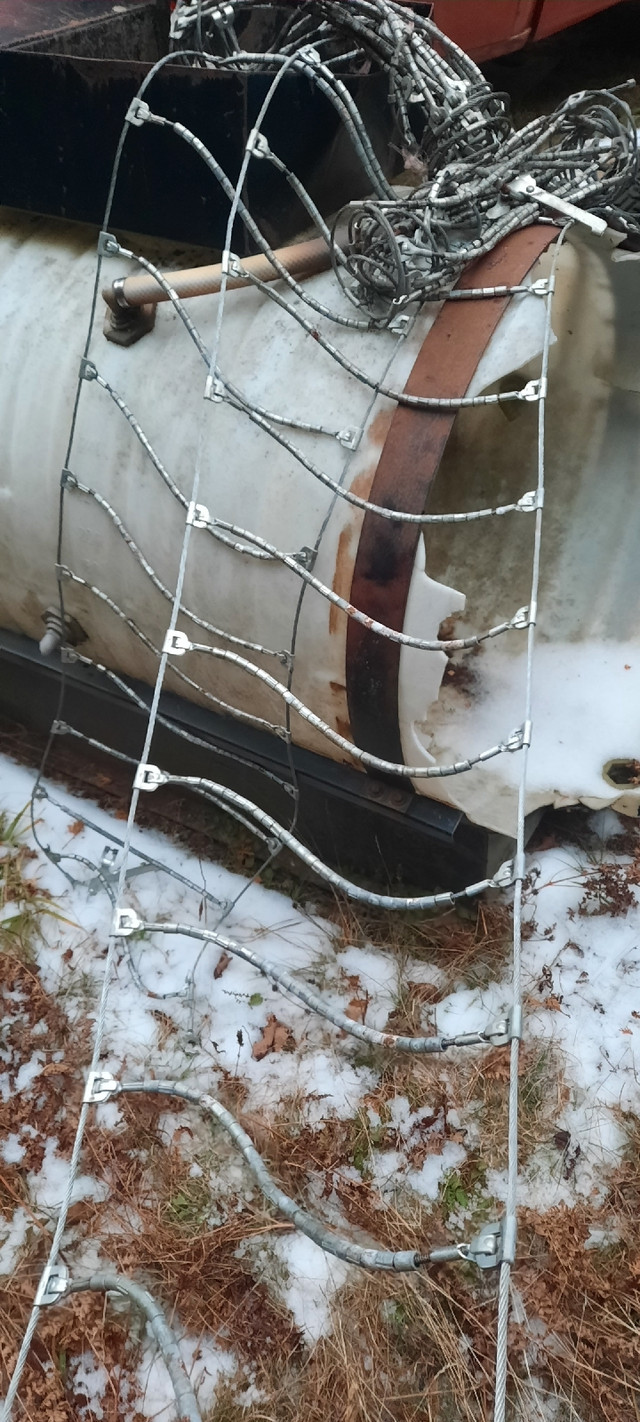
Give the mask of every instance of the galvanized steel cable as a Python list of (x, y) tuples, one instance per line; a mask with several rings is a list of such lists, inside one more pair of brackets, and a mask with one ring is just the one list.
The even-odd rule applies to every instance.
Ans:
[[(292, 58), (298, 46), (318, 76), (349, 70), (354, 76), (366, 66), (388, 75), (390, 104), (401, 136), (401, 147), (420, 177), (410, 195), (392, 193), (348, 204), (349, 228), (347, 243), (334, 244), (335, 271), (352, 303), (378, 321), (390, 320), (400, 306), (441, 296), (468, 262), (492, 249), (505, 235), (537, 219), (540, 201), (509, 192), (507, 184), (526, 174), (553, 196), (573, 202), (593, 212), (625, 215), (626, 200), (637, 173), (637, 142), (634, 118), (618, 91), (600, 90), (572, 95), (552, 115), (534, 119), (518, 132), (512, 128), (506, 96), (495, 93), (474, 63), (427, 18), (387, 0), (309, 0), (298, 24), (286, 28), (282, 49), (271, 41), (265, 53), (245, 52), (233, 28), (243, 11), (242, 0), (232, 0), (224, 6), (204, 3), (198, 11), (204, 45), (217, 69), (248, 72), (273, 69)], [(173, 35), (192, 33), (194, 21), (193, 0), (179, 0), (172, 22)], [(366, 128), (359, 117), (355, 120), (359, 152), (364, 156)], [(222, 34), (235, 34), (232, 47), (219, 43)]]
[(202, 1416), (181, 1355), (177, 1338), (168, 1323), (160, 1305), (146, 1289), (124, 1276), (107, 1271), (100, 1270), (88, 1277), (69, 1280), (60, 1296), (62, 1301), (71, 1295), (84, 1292), (117, 1293), (129, 1299), (144, 1315), (148, 1329), (159, 1349), (171, 1381), (174, 1394), (178, 1422), (202, 1422)]
[[(509, 1103), (508, 1108), (508, 1153), (505, 1243), (500, 1270), (497, 1336), (494, 1422), (505, 1422), (508, 1378), (508, 1336), (511, 1271), (514, 1263), (517, 1234), (520, 1034), (514, 1032), (510, 1047)], [(514, 875), (512, 1012), (519, 1021), (522, 1015), (522, 922), (525, 867), (529, 741), (523, 748), (518, 792), (515, 871)], [(532, 562), (531, 599), (533, 607), (537, 607), (540, 577), (543, 515), (546, 472), (546, 397), (538, 405), (537, 468), (537, 504)], [(532, 617), (527, 632), (525, 703), (525, 718), (531, 725), (533, 716), (533, 669), (536, 640), (536, 618)], [(546, 388), (551, 343), (552, 293), (547, 298), (545, 329), (542, 360), (542, 375)], [(560, 234), (553, 256), (554, 273), (568, 226)]]
[[(192, 509), (197, 508), (199, 482), (201, 473), (202, 431), (201, 432), (201, 444), (194, 472), (187, 517), (186, 519), (167, 639), (162, 649), (152, 648), (159, 662), (151, 706), (148, 708), (149, 715), (143, 751), (134, 785), (118, 874), (117, 890), (115, 891), (115, 912), (109, 942), (93, 1049), (92, 1073), (96, 1073), (105, 1029), (105, 1014), (115, 943), (118, 941), (118, 924), (127, 872), (127, 861), (132, 848), (132, 834), (140, 791), (157, 787), (144, 783), (144, 776), (156, 769), (148, 763), (153, 733), (161, 714), (159, 712), (160, 696), (171, 656), (170, 637), (176, 632), (177, 618), (181, 610), (181, 599), (190, 541), (190, 532), (193, 522), (189, 515)], [(358, 886), (350, 884), (303, 848), (291, 831), (286, 829), (252, 803), (234, 792), (201, 777), (173, 777), (160, 772), (161, 779), (158, 779), (157, 784), (163, 783), (189, 784), (199, 792), (215, 797), (217, 803), (225, 805), (230, 812), (247, 816), (243, 822), (248, 823), (254, 832), (275, 836), (279, 845), (285, 845), (301, 855), (305, 862), (323, 877), (350, 896), (375, 905), (398, 908), (433, 906), (440, 903), (453, 903), (458, 899), (481, 892), (486, 887), (507, 883), (507, 876), (498, 876), (453, 894), (431, 895), (413, 899), (369, 894), (368, 891), (359, 890)], [(503, 1261), (501, 1265), (500, 1312), (498, 1326), (497, 1374), (496, 1374), (496, 1411), (495, 1422), (504, 1422), (506, 1378), (507, 1377), (507, 1325), (508, 1325), (508, 1290), (509, 1290), (509, 1274), (513, 1258), (513, 1249), (515, 1244), (515, 1223), (516, 1188), (517, 1188), (517, 1081), (518, 1033), (515, 1030), (511, 1034), (511, 1085), (510, 1085), (510, 1107), (509, 1107), (509, 1184), (508, 1185), (506, 1229), (504, 1238)], [(535, 547), (534, 547), (533, 578), (533, 594), (530, 608), (517, 615), (513, 620), (475, 639), (458, 639), (447, 642), (427, 642), (398, 635), (394, 639), (404, 642), (405, 645), (416, 646), (425, 650), (455, 650), (477, 645), (485, 636), (495, 635), (514, 626), (528, 629), (526, 716), (526, 725), (530, 720), (531, 709), (531, 673), (534, 647), (535, 607), (536, 608), (537, 583), (539, 574), (540, 530), (541, 530), (543, 488), (544, 488), (544, 400), (546, 395), (546, 370), (548, 365), (551, 302), (550, 295), (547, 298), (547, 322), (546, 322), (545, 349), (543, 355), (543, 377), (535, 396), (539, 405), (539, 477), (536, 503)], [(300, 1210), (288, 1197), (282, 1195), (277, 1186), (275, 1186), (258, 1156), (256, 1162), (250, 1152), (257, 1154), (248, 1137), (228, 1113), (229, 1120), (225, 1120), (225, 1108), (207, 1096), (200, 1097), (176, 1087), (173, 1083), (151, 1083), (138, 1085), (131, 1083), (124, 1084), (123, 1090), (151, 1089), (156, 1091), (175, 1093), (208, 1109), (224, 1126), (243, 1154), (263, 1188), (261, 1172), (265, 1175), (268, 1188), (264, 1190), (273, 1203), (276, 1203), (278, 1208), (283, 1208), (282, 1200), (285, 1200), (297, 1216), (290, 1215), (297, 1227), (303, 1227), (310, 1218), (313, 1229), (323, 1231), (317, 1222)], [(333, 0), (318, 0), (315, 8), (325, 14), (340, 12), (345, 23), (348, 13), (349, 23), (356, 17), (360, 24), (375, 18), (379, 21), (388, 22), (395, 53), (402, 38), (401, 28), (406, 21), (406, 13), (398, 12), (399, 7), (391, 6), (386, 0), (370, 0), (370, 3), (364, 3), (364, 0), (350, 0), (349, 7), (333, 3)], [(522, 883), (524, 877), (524, 806), (526, 793), (526, 764), (528, 739), (523, 739), (523, 769), (519, 794), (519, 811), (518, 812), (518, 856), (516, 866), (515, 912), (514, 912), (514, 1014), (519, 1018), (521, 989), (520, 989), (520, 950), (521, 950)], [(452, 197), (452, 194), (445, 191), (445, 183), (441, 172), (431, 187), (431, 200), (434, 206), (449, 214), (456, 208), (456, 221), (461, 215), (468, 216), (468, 211), (464, 208), (464, 202), (477, 201), (491, 191), (491, 183), (495, 183), (495, 173), (481, 174), (473, 193), (466, 192), (469, 185), (461, 181), (464, 176), (461, 166), (457, 177), (460, 179), (457, 193)], [(340, 352), (336, 352), (326, 341), (320, 341), (326, 352), (375, 391), (389, 396), (399, 403), (404, 403), (419, 409), (458, 409), (466, 406), (494, 402), (494, 397), (477, 397), (468, 400), (437, 400), (422, 397), (407, 397), (378, 385), (349, 364)], [(74, 1180), (79, 1161), (86, 1119), (91, 1097), (84, 1097), (71, 1159), (69, 1178), (49, 1255), (47, 1269), (55, 1262), (68, 1210)], [(216, 536), (224, 535), (225, 531), (231, 533), (234, 537), (242, 537), (248, 544), (253, 544), (252, 552), (265, 554), (288, 565), (295, 564), (292, 570), (303, 575), (303, 580), (312, 587), (316, 581), (295, 559), (272, 548), (258, 535), (212, 518), (210, 532), (216, 531)], [(210, 394), (216, 381), (220, 378), (217, 365), (217, 355), (224, 310), (226, 281), (223, 273), (221, 296), (218, 308), (215, 335), (211, 352), (206, 350), (193, 323), (185, 314), (180, 313), (202, 356), (206, 360), (209, 370), (208, 388)], [(23, 1341), (4, 1406), (3, 1418), (8, 1422), (28, 1350), (38, 1320), (39, 1304), (36, 1300)], [(420, 101), (428, 107), (431, 93), (415, 52), (415, 46), (411, 43), (405, 59), (412, 83), (418, 84), (421, 93)], [(243, 160), (243, 167), (236, 187), (232, 185), (232, 202), (227, 232), (230, 237), (235, 216), (240, 211), (242, 183), (251, 157), (248, 145)], [(567, 187), (566, 168), (577, 162), (577, 150), (567, 146), (561, 149), (562, 157), (558, 163), (565, 166), (557, 169), (556, 191), (565, 192)], [(364, 1266), (374, 1268), (415, 1268), (418, 1264), (426, 1261), (412, 1250), (396, 1255), (384, 1254), (389, 1260), (413, 1257), (413, 1263), (369, 1263)], [(587, 197), (610, 198), (614, 195), (616, 181), (621, 181), (619, 172), (607, 176), (596, 192), (590, 188)], [(612, 152), (621, 154), (626, 140), (625, 123), (616, 118), (619, 131), (616, 131), (613, 121), (609, 138)], [(75, 419), (83, 378), (86, 378), (86, 369), (80, 371), (65, 466), (65, 474), (69, 471), (72, 447), (74, 439)], [(362, 1256), (371, 1254), (377, 1251), (359, 1251), (359, 1247), (342, 1240), (341, 1245), (345, 1251), (339, 1256), (362, 1263)], [(299, 55), (286, 56), (286, 62), (283, 65), (282, 56), (279, 56), (276, 76), (269, 95), (288, 68), (294, 68), (299, 62)], [(401, 87), (395, 89), (400, 120), (409, 122), (407, 104), (412, 96), (402, 91)], [(446, 123), (441, 133), (435, 132), (436, 153), (447, 152), (451, 163), (450, 137), (446, 130)], [(138, 122), (138, 119), (128, 119), (121, 138), (110, 193), (107, 215), (105, 217), (105, 233), (109, 222), (109, 210), (113, 193), (114, 183), (129, 121)], [(328, 67), (308, 58), (303, 61), (305, 69), (322, 76), (322, 82), (330, 89), (330, 85), (324, 71)], [(468, 95), (458, 107), (456, 121), (464, 129), (464, 112), (468, 117), (473, 100)], [(353, 106), (341, 97), (339, 102), (345, 102), (350, 132), (358, 131), (359, 116), (357, 121), (353, 114)], [(300, 319), (300, 313), (293, 309), (293, 305), (283, 301), (279, 294), (267, 293), (271, 299), (279, 300), (296, 320)], [(387, 217), (387, 197), (382, 198), (386, 220), (379, 224), (384, 230), (385, 240), (390, 243), (389, 231), (391, 225)], [(434, 50), (434, 73), (437, 72), (441, 81), (445, 71), (445, 61), (437, 56)], [(367, 627), (381, 635), (389, 635), (391, 629), (365, 619)], [(360, 265), (357, 280), (365, 291), (365, 296), (362, 298), (365, 306), (371, 300), (370, 294), (366, 296), (367, 284), (362, 278), (363, 269)], [(457, 55), (462, 54), (454, 46), (447, 47), (447, 62), (458, 63)], [(553, 137), (559, 136), (562, 143), (564, 117), (559, 117), (553, 129)], [(536, 151), (539, 134), (529, 134), (529, 147), (526, 153), (527, 160), (531, 151)], [(509, 230), (510, 217), (504, 217), (496, 224), (499, 232)], [(302, 289), (298, 292), (294, 287), (295, 296), (304, 299), (314, 309), (321, 309), (313, 301), (307, 301), (307, 294)], [(386, 281), (385, 262), (387, 260), (386, 253), (375, 258)], [(117, 607), (107, 595), (100, 592), (89, 584), (84, 585), (104, 598), (113, 608)], [(173, 663), (170, 668), (182, 679), (200, 691), (196, 684), (175, 669)], [(98, 291), (100, 258), (95, 283), (92, 318)], [(237, 53), (227, 57), (230, 65), (244, 62)], [(460, 165), (471, 161), (468, 153), (461, 158), (455, 154), (456, 162)], [(342, 608), (350, 616), (357, 612), (341, 599), (339, 604), (344, 603)], [(144, 91), (160, 66), (156, 66), (146, 80), (141, 92)], [(83, 365), (87, 368), (90, 331), (87, 338)], [(531, 210), (527, 220), (531, 220), (531, 215), (537, 214), (538, 209), (534, 203), (526, 206)], [(178, 925), (163, 925), (167, 932), (181, 931)], [(414, 293), (420, 300), (424, 300), (425, 285)], [(155, 275), (153, 266), (142, 259), (142, 265)], [(455, 1250), (449, 1251), (448, 1257), (465, 1257)], [(283, 697), (289, 710), (295, 703), (288, 697)], [(130, 620), (130, 624), (143, 639), (146, 636)], [(323, 307), (322, 313), (327, 319), (336, 319)], [(58, 566), (62, 568), (61, 545), (58, 550)], [(522, 225), (524, 215), (521, 208), (517, 225)], [(268, 111), (269, 96), (262, 110), (262, 116)], [(140, 438), (132, 419), (128, 420), (137, 437)], [(341, 495), (339, 486), (332, 486), (334, 495)], [(78, 655), (78, 660), (91, 664), (90, 659)], [(329, 591), (320, 584), (318, 590), (326, 594)], [(316, 1238), (318, 1243), (321, 1239), (306, 1229), (311, 1238)], [(263, 250), (271, 251), (261, 238)], [(198, 140), (192, 146), (203, 149)], [(181, 502), (185, 505), (185, 495), (179, 495)], [(392, 298), (396, 305), (399, 299), (397, 294)], [(181, 127), (180, 125), (171, 125), (177, 132)], [(84, 581), (72, 573), (73, 580)], [(404, 1048), (412, 1051), (418, 1050), (415, 1046)], [(394, 214), (398, 214), (401, 209), (393, 207)], [(147, 451), (157, 468), (149, 447)], [(477, 243), (473, 255), (477, 255), (479, 249)], [(53, 723), (59, 727), (65, 723), (58, 721)], [(340, 93), (341, 86), (336, 86), (335, 93)], [(470, 258), (468, 250), (464, 259), (465, 262)], [(549, 182), (548, 170), (545, 170), (545, 178)], [(322, 1243), (322, 1247), (331, 1248), (330, 1244)], [(368, 43), (368, 32), (362, 36)], [(149, 121), (155, 121), (155, 116), (149, 115)], [(408, 293), (402, 293), (403, 304)], [(119, 251), (128, 255), (117, 243)], [(416, 214), (412, 209), (412, 220), (415, 220)], [(344, 320), (344, 324), (358, 324)], [(181, 304), (174, 301), (177, 310)], [(249, 551), (246, 546), (239, 551)], [(374, 213), (375, 221), (378, 221), (378, 215)], [(64, 480), (61, 498), (64, 496)], [(394, 261), (397, 254), (392, 251)], [(397, 234), (394, 233), (394, 240), (397, 241)], [(62, 599), (62, 578), (60, 584)], [(433, 104), (430, 111), (433, 117)], [(616, 142), (619, 148), (614, 150)], [(298, 996), (301, 996), (298, 984)], [(185, 129), (180, 136), (185, 136)], [(263, 413), (258, 417), (264, 419)], [(260, 124), (255, 127), (259, 131)], [(374, 505), (372, 511), (377, 512)], [(399, 63), (396, 59), (396, 69)], [(178, 488), (175, 485), (172, 492)], [(194, 137), (192, 134), (187, 141)], [(286, 274), (282, 273), (286, 281)], [(215, 632), (216, 629), (207, 628)], [(374, 296), (378, 299), (379, 293)], [(484, 511), (479, 516), (484, 516)], [(337, 1252), (335, 1248), (331, 1252)]]
[(351, 899), (368, 905), (393, 910), (422, 910), (443, 905), (450, 906), (465, 899), (473, 898), (491, 888), (508, 887), (512, 880), (512, 867), (509, 860), (492, 876), (458, 890), (426, 895), (409, 896), (376, 894), (345, 878), (326, 864), (274, 818), (250, 800), (225, 786), (205, 777), (173, 775), (147, 763), (141, 763), (136, 782), (138, 790), (154, 791), (164, 785), (187, 785), (205, 796), (213, 794), (217, 803), (227, 804), (249, 818), (257, 831), (265, 833), (288, 849), (318, 876)]
[[(492, 1044), (508, 1036), (507, 1021), (494, 1024), (486, 1030), (455, 1035), (451, 1038), (441, 1034), (413, 1037), (372, 1028), (363, 1023), (355, 1021), (331, 1006), (327, 1000), (287, 970), (256, 952), (249, 946), (216, 931), (204, 929), (198, 925), (141, 919), (136, 922), (135, 932), (192, 938), (200, 942), (213, 944), (223, 952), (239, 958), (258, 970), (263, 976), (318, 1015), (349, 1035), (370, 1045), (414, 1055), (441, 1054), (453, 1048)], [(128, 926), (125, 941), (131, 931)]]

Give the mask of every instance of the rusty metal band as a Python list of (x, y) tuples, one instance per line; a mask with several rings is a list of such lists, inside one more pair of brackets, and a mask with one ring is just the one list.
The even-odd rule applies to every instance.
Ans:
[[(356, 745), (382, 758), (404, 764), (399, 717), (399, 674), (401, 647), (349, 619), (346, 647), (346, 683), (351, 732)], [(405, 388), (409, 395), (463, 397), (512, 297), (506, 296), (466, 302), (445, 302), (422, 346)], [(456, 417), (456, 411), (418, 410), (398, 405), (392, 420), (368, 497), (375, 504), (413, 514), (422, 514)], [(363, 519), (349, 600), (371, 618), (402, 632), (421, 530), (418, 525), (394, 524), (368, 512)], [(542, 253), (558, 237), (555, 227), (538, 225), (509, 235), (495, 250), (468, 268), (457, 285), (462, 288), (520, 284)]]

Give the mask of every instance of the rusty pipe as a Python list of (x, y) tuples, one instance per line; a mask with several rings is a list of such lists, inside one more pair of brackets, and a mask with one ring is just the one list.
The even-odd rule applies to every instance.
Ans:
[[(116, 313), (169, 300), (166, 292), (152, 275), (142, 274), (122, 278), (102, 290), (102, 296), (110, 310)], [(275, 256), (294, 278), (303, 279), (329, 268), (331, 261), (329, 248), (323, 238), (315, 238), (276, 250)], [(165, 279), (180, 299), (217, 293), (220, 289), (222, 277), (222, 263), (163, 273)], [(277, 280), (280, 275), (268, 258), (263, 253), (241, 259), (243, 268), (261, 281), (267, 282)], [(227, 288), (234, 289), (249, 285), (249, 277), (228, 275)]]

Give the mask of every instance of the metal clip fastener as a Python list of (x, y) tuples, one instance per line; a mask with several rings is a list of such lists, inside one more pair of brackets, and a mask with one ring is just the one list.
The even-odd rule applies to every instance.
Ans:
[(258, 158), (265, 158), (271, 156), (272, 151), (268, 142), (264, 134), (255, 128), (249, 134), (246, 146), (246, 151), (254, 156)]
[(525, 859), (524, 854), (521, 850), (516, 856), (514, 860), (513, 881), (514, 883), (524, 881), (526, 876), (525, 865)]
[(516, 507), (520, 511), (528, 512), (537, 510), (543, 503), (543, 499), (541, 491), (533, 490), (525, 493), (517, 502)]
[(107, 257), (120, 255), (121, 250), (120, 245), (116, 237), (112, 234), (104, 230), (99, 233), (97, 248), (98, 255)]
[(80, 360), (79, 374), (79, 378), (83, 380), (90, 381), (97, 379), (98, 371), (94, 363), (85, 358)]
[(531, 284), (527, 289), (528, 293), (541, 297), (545, 297), (554, 293), (555, 287), (555, 275), (549, 276), (551, 277), (539, 279)]
[(503, 1240), (504, 1236), (504, 1223), (486, 1225), (469, 1243), (461, 1242), (455, 1245), (441, 1247), (431, 1251), (424, 1262), (435, 1263), (458, 1262), (469, 1262), (484, 1270), (497, 1267), (505, 1257)]
[(112, 936), (116, 938), (123, 938), (141, 930), (142, 926), (142, 922), (133, 910), (124, 908), (120, 908), (115, 913), (112, 926)]
[(517, 398), (522, 401), (529, 403), (537, 402), (546, 398), (547, 392), (547, 379), (544, 377), (539, 379), (533, 379), (527, 382), (517, 393)]
[(482, 1270), (492, 1269), (498, 1266), (504, 1258), (503, 1247), (503, 1222), (495, 1224), (487, 1224), (472, 1240), (467, 1247), (466, 1258)]
[(191, 502), (188, 511), (186, 520), (187, 524), (197, 528), (203, 528), (208, 526), (211, 522), (209, 509), (204, 504)]
[(519, 609), (512, 619), (511, 625), (514, 629), (521, 630), (528, 628), (532, 620), (531, 615), (531, 609), (528, 605)]
[(504, 1046), (509, 1044), (512, 1039), (511, 1020), (509, 1016), (496, 1020), (484, 1034), (486, 1042), (493, 1046)]
[(49, 1306), (58, 1302), (67, 1293), (69, 1284), (69, 1271), (66, 1265), (62, 1263), (54, 1263), (46, 1266), (41, 1277), (36, 1293), (34, 1303), (37, 1308)]
[[(63, 564), (56, 564), (55, 567), (56, 578), (58, 582), (67, 581), (72, 578), (72, 573), (70, 568)], [(62, 471), (66, 473), (68, 471)]]
[(513, 1005), (510, 1018), (510, 1040), (514, 1040), (521, 1041), (523, 1030), (523, 1016), (522, 1005), (520, 1003)]
[(60, 479), (61, 488), (78, 488), (78, 481), (75, 475), (67, 468), (63, 468)]
[(213, 378), (209, 375), (205, 384), (204, 398), (218, 404), (224, 400), (224, 386), (222, 381), (217, 377)]
[(51, 733), (57, 735), (66, 735), (71, 729), (68, 723), (55, 719), (51, 726)]
[(523, 735), (524, 737), (524, 727), (519, 727), (513, 731), (505, 743), (505, 749), (509, 752), (516, 752), (522, 749), (524, 744)]
[(234, 8), (232, 4), (227, 4), (214, 9), (211, 13), (211, 18), (214, 24), (219, 28), (228, 28), (232, 26), (234, 21)]
[(321, 56), (318, 50), (312, 45), (300, 47), (297, 54), (297, 58), (312, 64), (318, 64), (322, 62)]
[(412, 317), (407, 313), (398, 315), (389, 323), (388, 330), (395, 334), (404, 337), (408, 334), (412, 323)]
[(317, 555), (317, 550), (311, 548), (307, 546), (303, 546), (298, 552), (295, 552), (291, 555), (294, 561), (304, 568), (309, 571), (313, 570)]
[(179, 656), (183, 655), (191, 650), (192, 645), (185, 633), (175, 630), (167, 632), (162, 648), (163, 654)]
[(138, 768), (134, 780), (134, 788), (138, 790), (151, 792), (168, 782), (169, 777), (158, 767), (150, 764), (141, 764)]
[(354, 428), (348, 428), (337, 432), (336, 437), (337, 441), (344, 447), (351, 450), (355, 450), (359, 444), (360, 438), (360, 431)]
[(514, 861), (510, 860), (504, 862), (495, 873), (492, 877), (491, 883), (493, 887), (502, 888), (508, 888), (514, 883)]
[(142, 126), (144, 122), (148, 120), (150, 116), (150, 112), (149, 105), (137, 96), (132, 101), (126, 114), (125, 121), (136, 126)]
[(111, 1073), (97, 1070), (90, 1072), (87, 1078), (83, 1098), (83, 1104), (99, 1104), (108, 1100), (113, 1096), (120, 1093), (120, 1084)]
[(525, 201), (534, 201), (569, 220), (586, 227), (597, 236), (603, 236), (609, 228), (606, 221), (538, 186), (533, 175), (521, 175), (505, 185), (505, 190), (509, 195)]
[(529, 718), (524, 724), (522, 730), (522, 743), (523, 747), (530, 747), (532, 738), (532, 722)]

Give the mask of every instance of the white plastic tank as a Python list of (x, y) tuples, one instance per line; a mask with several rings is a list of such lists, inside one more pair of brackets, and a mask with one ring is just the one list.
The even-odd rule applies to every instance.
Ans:
[[(101, 379), (82, 380), (68, 468), (92, 494), (70, 488), (65, 495), (60, 562), (82, 581), (64, 580), (65, 606), (82, 632), (79, 653), (122, 674), (153, 683), (171, 609), (157, 582), (173, 595), (196, 470), (196, 500), (215, 518), (251, 532), (311, 569), (316, 579), (372, 616), (422, 640), (473, 635), (512, 618), (529, 601), (534, 515), (521, 512), (456, 526), (432, 525), (410, 532), (348, 504), (272, 436), (265, 422), (335, 483), (365, 499), (384, 486), (388, 504), (402, 510), (426, 479), (429, 512), (448, 512), (514, 503), (536, 486), (537, 405), (526, 401), (461, 410), (456, 419), (425, 411), (398, 419), (396, 402), (376, 392), (423, 380), (422, 394), (438, 395), (452, 378), (469, 395), (522, 387), (539, 373), (546, 304), (536, 292), (503, 301), (495, 329), (486, 340), (477, 301), (426, 307), (407, 331), (350, 330), (316, 314), (278, 283), (287, 310), (253, 289), (227, 293), (219, 356), (220, 373), (251, 406), (278, 416), (251, 418), (226, 400), (202, 399), (208, 370), (173, 307), (164, 304), (151, 334), (127, 350), (108, 343), (103, 334), (104, 304), (98, 300), (87, 358)], [(560, 255), (554, 303), (546, 446), (547, 479), (528, 807), (582, 803), (638, 813), (640, 664), (637, 567), (640, 368), (632, 332), (640, 304), (637, 258), (612, 260), (608, 251), (572, 238)], [(255, 559), (194, 526), (191, 531), (182, 606), (214, 628), (293, 660), (293, 693), (342, 737), (381, 757), (421, 767), (458, 761), (505, 740), (523, 721), (526, 632), (512, 630), (463, 655), (403, 648), (378, 666), (374, 633), (354, 630), (348, 616), (276, 559)], [(0, 224), (0, 625), (40, 641), (45, 610), (55, 606), (60, 475), (65, 466), (95, 274), (95, 238), (82, 229), (5, 211)], [(170, 660), (166, 686), (188, 698), (281, 727), (284, 703), (273, 690), (237, 666), (191, 650)], [(499, 832), (513, 833), (519, 756), (507, 752), (466, 773), (440, 780), (415, 778), (414, 789), (459, 807), (473, 820)], [(554, 232), (547, 227), (517, 235), (518, 253), (494, 255), (494, 271), (521, 268), (516, 282), (531, 287), (549, 272)], [(177, 624), (189, 640), (237, 652), (286, 684), (287, 660), (245, 649), (206, 630), (184, 611)], [(293, 712), (294, 741), (324, 755), (349, 763), (349, 754)], [(305, 283), (313, 298), (352, 318), (356, 314), (329, 271)], [(213, 339), (219, 297), (189, 300), (188, 311), (208, 347)], [(102, 380), (125, 402), (185, 502), (172, 492)], [(367, 375), (367, 384), (353, 376), (322, 347), (318, 334)], [(109, 259), (102, 278), (112, 280), (135, 268), (120, 259)], [(292, 317), (294, 308), (313, 324), (308, 331)]]

